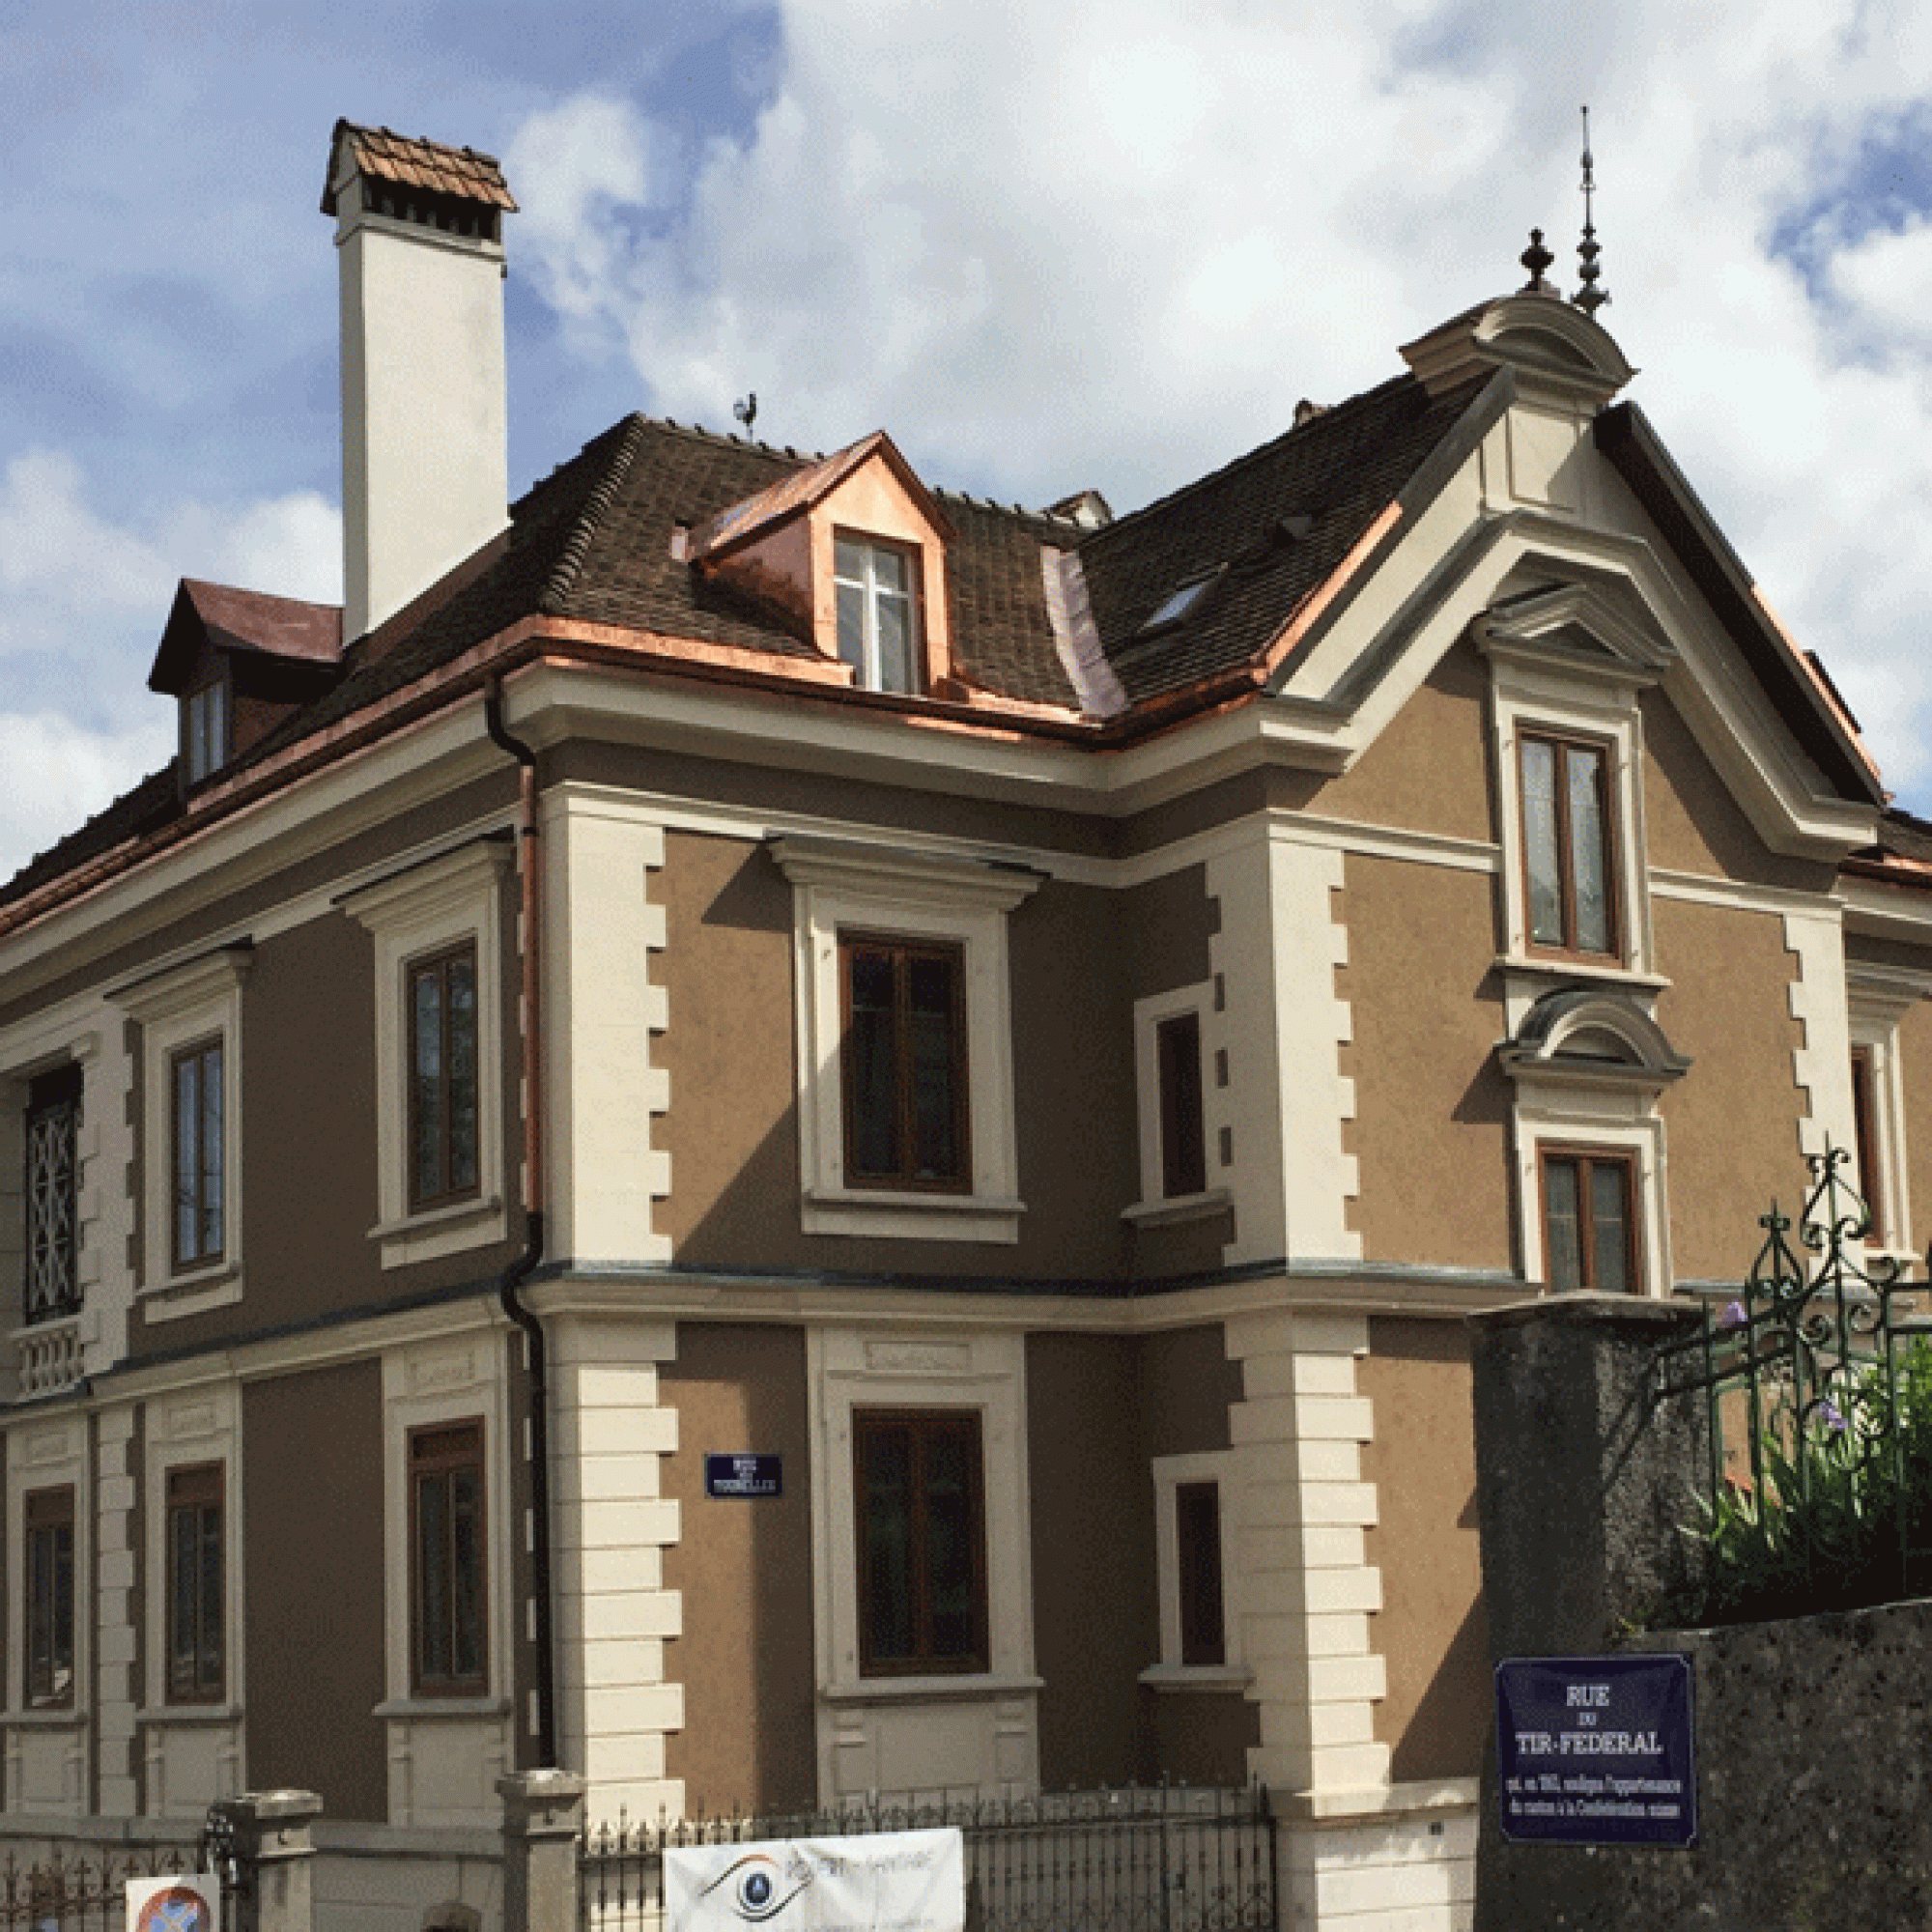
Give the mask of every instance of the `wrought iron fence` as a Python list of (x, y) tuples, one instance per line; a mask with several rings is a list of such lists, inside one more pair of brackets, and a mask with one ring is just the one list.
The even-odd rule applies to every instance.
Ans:
[(1764, 1590), (1794, 1601), (1764, 1602), (1758, 1613), (1776, 1614), (1932, 1594), (1932, 1321), (1918, 1312), (1928, 1283), (1908, 1278), (1906, 1262), (1870, 1249), (1870, 1212), (1847, 1177), (1848, 1151), (1828, 1146), (1824, 1154), (1807, 1156), (1810, 1186), (1796, 1225), (1775, 1206), (1759, 1222), (1766, 1238), (1736, 1296), (1711, 1298), (1698, 1332), (1659, 1351), (1661, 1395), (1708, 1394), (1710, 1422), (1704, 1539), (1749, 1533)]
[(1276, 1834), (1265, 1790), (1158, 1786), (1000, 1799), (943, 1796), (890, 1804), (867, 1802), (810, 1814), (695, 1819), (604, 1826), (587, 1832), (581, 1852), (582, 1932), (657, 1932), (663, 1917), (663, 1855), (667, 1848), (957, 1827), (962, 1834), (967, 1883), (967, 1932), (1277, 1932)]
[(223, 1926), (233, 1928), (242, 1923), (239, 1914), (247, 1888), (236, 1855), (229, 1821), (212, 1812), (198, 1842), (109, 1847), (71, 1856), (57, 1848), (44, 1863), (23, 1864), (13, 1851), (0, 1858), (0, 1932), (126, 1932), (125, 1887), (131, 1880), (214, 1872), (221, 1882)]

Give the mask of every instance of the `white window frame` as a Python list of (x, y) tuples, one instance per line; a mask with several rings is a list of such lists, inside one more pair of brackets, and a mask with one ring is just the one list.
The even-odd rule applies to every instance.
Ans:
[(193, 785), (217, 772), (228, 759), (229, 709), (227, 679), (219, 674), (182, 697), (183, 732), (182, 753), (186, 783)]
[[(906, 687), (903, 695), (917, 695), (923, 687), (923, 653), (921, 590), (923, 561), (919, 545), (885, 539), (864, 531), (838, 526), (833, 530), (834, 582), (834, 646), (838, 645), (838, 591), (844, 587), (858, 588), (864, 596), (862, 663), (855, 670), (855, 680), (861, 689), (885, 693), (879, 657), (878, 611), (881, 599), (903, 597), (907, 607), (906, 644)], [(875, 559), (882, 554), (895, 555), (905, 567), (908, 587), (903, 593), (886, 586), (879, 580)], [(864, 575), (858, 579), (841, 574), (836, 563), (839, 544), (855, 546), (865, 556)]]
[[(1209, 1217), (1232, 1205), (1231, 1189), (1215, 1182), (1223, 1132), (1230, 1124), (1224, 1092), (1213, 1077), (1216, 1046), (1211, 1040), (1214, 988), (1212, 980), (1138, 999), (1133, 1008), (1140, 1185), (1140, 1201), (1124, 1210), (1122, 1217), (1138, 1226), (1170, 1225)], [(1166, 1196), (1158, 1047), (1159, 1029), (1166, 1021), (1191, 1014), (1197, 1018), (1201, 1057), (1202, 1124), (1205, 1169), (1209, 1183), (1204, 1191), (1180, 1196)]]
[[(1018, 1199), (1007, 916), (1037, 888), (1041, 875), (1020, 868), (899, 852), (872, 846), (787, 837), (772, 842), (773, 855), (795, 888), (794, 960), (803, 1229), (806, 1233), (1015, 1243), (1025, 1205)], [(848, 1187), (844, 1170), (840, 933), (850, 931), (957, 944), (963, 954), (971, 1185), (961, 1193)]]
[[(243, 1517), (239, 1384), (208, 1383), (149, 1401), (147, 1420), (148, 1443), (143, 1475), (146, 1577), (144, 1629), (148, 1700), (136, 1716), (144, 1734), (151, 1806), (157, 1792), (171, 1816), (186, 1806), (196, 1814), (216, 1797), (232, 1796), (242, 1788), (244, 1660), (241, 1537)], [(219, 1465), (222, 1480), (223, 1694), (218, 1702), (169, 1701), (167, 1690), (168, 1642), (168, 1478), (173, 1469)], [(170, 1790), (165, 1771), (170, 1730), (199, 1730), (225, 1725), (230, 1733), (218, 1747), (217, 1790), (185, 1794)]]
[[(375, 938), (378, 1182), (379, 1219), (368, 1237), (378, 1243), (384, 1269), (500, 1243), (507, 1234), (503, 1136), (502, 974), (499, 909), (501, 882), (514, 862), (508, 842), (487, 838), (346, 895), (339, 904)], [(478, 1092), (478, 1180), (475, 1195), (417, 1210), (411, 1206), (409, 1172), (410, 1041), (407, 980), (411, 964), (466, 943), (473, 945), (475, 958)]]
[[(1479, 621), (1476, 639), (1492, 665), (1491, 728), (1496, 784), (1504, 914), (1504, 948), (1497, 964), (1512, 973), (1577, 979), (1655, 980), (1655, 957), (1642, 798), (1643, 735), (1637, 694), (1660, 681), (1662, 650), (1608, 612), (1591, 591), (1551, 592), (1539, 602), (1548, 608), (1518, 631), (1492, 616)], [(1618, 950), (1613, 957), (1536, 950), (1531, 946), (1520, 761), (1524, 734), (1588, 741), (1605, 747), (1612, 887)], [(1564, 632), (1587, 634), (1589, 643), (1566, 642)]]
[[(1908, 1157), (1906, 1097), (1898, 1033), (1904, 1017), (1918, 1001), (1932, 996), (1932, 976), (1879, 967), (1857, 961), (1846, 961), (1849, 1044), (1868, 1053), (1871, 1070), (1872, 1131), (1876, 1143), (1880, 1194), (1885, 1212), (1887, 1240), (1872, 1250), (1907, 1263), (1915, 1260)], [(1861, 1196), (1866, 1195), (1866, 1178), (1860, 1174), (1858, 1183)], [(1855, 1163), (1858, 1157), (1856, 1131), (1850, 1143)]]
[[(242, 989), (252, 960), (252, 948), (232, 945), (111, 994), (112, 1000), (141, 1025), (143, 1269), (139, 1300), (148, 1322), (175, 1320), (239, 1301), (243, 1293), (242, 1218), (243, 1164)], [(178, 1050), (215, 1037), (222, 1045), (223, 1113), (223, 1244), (218, 1261), (177, 1267), (172, 1247), (174, 1143), (172, 1059)]]
[[(87, 1726), (93, 1702), (94, 1573), (95, 1508), (88, 1482), (86, 1418), (71, 1414), (43, 1425), (30, 1424), (9, 1434), (6, 1489), (10, 1572), (18, 1584), (7, 1593), (6, 1633), (9, 1660), (4, 1722), (12, 1728), (67, 1729)], [(73, 1695), (65, 1706), (30, 1707), (27, 1696), (25, 1496), (38, 1491), (71, 1488), (74, 1498), (73, 1543)], [(9, 1809), (16, 1805), (17, 1780), (9, 1776)]]
[[(855, 1787), (840, 1772), (841, 1755), (877, 1750), (880, 1727), (920, 1725), (933, 1709), (968, 1701), (992, 1707), (993, 1759), (982, 1767), (988, 1786), (1037, 1785), (1037, 1696), (1042, 1686), (1034, 1669), (1024, 1337), (1016, 1332), (962, 1333), (909, 1327), (810, 1329), (807, 1336), (820, 1785), (822, 1802)], [(861, 1676), (853, 1411), (875, 1408), (919, 1411), (966, 1410), (980, 1415), (988, 1667), (984, 1672)]]
[[(1240, 1637), (1242, 1622), (1238, 1598), (1242, 1577), (1236, 1559), (1237, 1538), (1234, 1508), (1238, 1492), (1235, 1450), (1176, 1455), (1151, 1459), (1151, 1468), (1155, 1496), (1155, 1548), (1160, 1650), (1159, 1662), (1141, 1672), (1140, 1681), (1160, 1691), (1242, 1687), (1253, 1675), (1243, 1659)], [(1182, 1654), (1177, 1492), (1183, 1486), (1211, 1482), (1217, 1488), (1222, 1593), (1224, 1663), (1217, 1665), (1186, 1665), (1181, 1661)]]
[[(495, 1329), (482, 1325), (391, 1350), (383, 1357), (384, 1420), (385, 1699), (374, 1713), (388, 1726), (390, 1825), (485, 1823), (493, 1814), (495, 1775), (513, 1769), (512, 1671), (515, 1627), (511, 1559), (511, 1477), (504, 1345)], [(482, 1694), (420, 1696), (413, 1682), (412, 1591), (413, 1556), (410, 1441), (419, 1429), (480, 1420), (484, 1435), (488, 1675)], [(465, 1766), (464, 1776), (481, 1763), (473, 1787), (484, 1808), (465, 1807), (437, 1787), (438, 1770), (453, 1762)]]

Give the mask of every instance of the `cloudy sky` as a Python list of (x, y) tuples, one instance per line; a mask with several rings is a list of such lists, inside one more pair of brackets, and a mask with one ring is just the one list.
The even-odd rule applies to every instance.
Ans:
[(1574, 286), (1579, 102), (1591, 103), (1608, 325), (1642, 372), (1634, 392), (1799, 639), (1824, 654), (1904, 804), (1932, 810), (1932, 9), (1896, 0), (1762, 0), (1721, 7), (1646, 0), (1558, 8), (1533, 0), (1304, 0), (1275, 6), (1190, 0), (557, 0), (545, 10), (505, 0), (125, 0), (123, 7), (0, 1), (0, 876), (172, 753), (172, 708), (144, 685), (176, 581), (184, 574), (333, 600), (340, 577), (334, 249), (318, 205), (330, 128), (339, 114), (499, 155), (525, 212), (508, 224), (512, 487), (520, 491), (630, 409), (729, 428), (732, 399), (755, 389), (761, 437), (824, 449), (886, 424), (931, 481), (1034, 504), (1093, 485), (1122, 510), (1285, 428), (1298, 397), (1334, 401), (1401, 371), (1395, 347), (1468, 303), (1518, 285), (1528, 226), (1546, 227)]

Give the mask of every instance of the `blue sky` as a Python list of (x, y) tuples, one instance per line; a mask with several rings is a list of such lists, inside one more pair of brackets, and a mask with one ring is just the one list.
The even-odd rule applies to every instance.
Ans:
[(185, 574), (328, 599), (339, 590), (335, 261), (319, 200), (329, 131), (338, 114), (499, 155), (525, 212), (508, 224), (512, 487), (521, 490), (633, 408), (727, 428), (733, 399), (755, 388), (761, 436), (821, 449), (886, 425), (933, 482), (1036, 503), (1094, 485), (1122, 510), (1279, 431), (1301, 396), (1333, 401), (1400, 372), (1396, 347), (1469, 302), (1517, 285), (1527, 227), (1544, 226), (1573, 285), (1578, 103), (1591, 101), (1609, 327), (1637, 365), (1639, 400), (1796, 636), (1826, 658), (1904, 804), (1932, 810), (1932, 10), (1857, 0), (1766, 0), (1747, 11), (1650, 0), (1555, 10), (1524, 0), (1312, 0), (1277, 8), (1143, 0), (666, 4), (665, 0), (290, 5), (202, 0), (106, 9), (0, 0), (0, 874), (169, 755), (173, 714), (144, 682), (176, 581)]

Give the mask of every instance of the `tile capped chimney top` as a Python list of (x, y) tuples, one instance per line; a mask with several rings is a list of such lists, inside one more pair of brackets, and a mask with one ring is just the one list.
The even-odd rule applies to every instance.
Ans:
[(492, 156), (342, 121), (333, 128), (322, 209), (335, 218), (339, 271), (343, 416), (344, 639), (367, 635), (508, 527), (506, 365), (504, 353), (502, 216), (518, 206)]
[[(332, 134), (329, 166), (320, 212), (332, 216), (338, 213), (337, 192), (352, 173), (359, 173), (366, 182), (385, 184), (397, 189), (425, 191), (426, 195), (477, 204), (488, 210), (515, 212), (519, 209), (496, 157), (466, 147), (456, 148), (425, 139), (400, 135), (385, 128), (367, 128), (339, 118)], [(401, 206), (381, 211), (402, 216)]]

